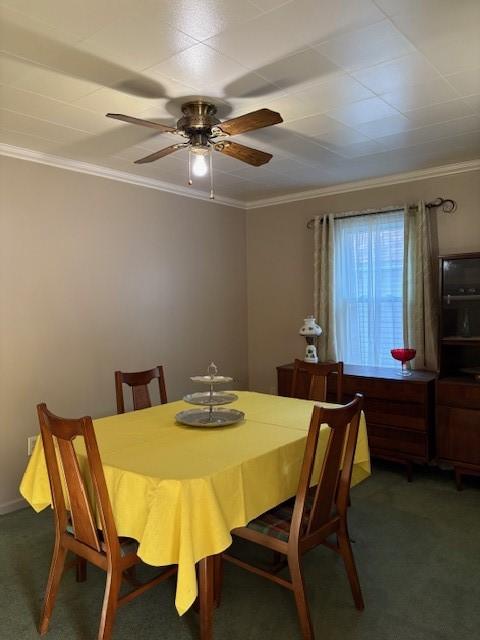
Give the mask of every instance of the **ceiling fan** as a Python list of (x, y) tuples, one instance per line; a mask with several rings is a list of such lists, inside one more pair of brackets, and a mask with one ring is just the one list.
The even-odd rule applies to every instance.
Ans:
[[(270, 161), (272, 154), (242, 145), (227, 139), (232, 136), (283, 122), (280, 114), (265, 108), (222, 122), (216, 116), (217, 110), (215, 104), (202, 100), (195, 100), (183, 104), (181, 108), (183, 115), (178, 121), (176, 128), (166, 125), (121, 114), (107, 113), (106, 117), (155, 129), (160, 133), (168, 133), (177, 134), (184, 140), (135, 161), (136, 164), (150, 163), (181, 149), (189, 148), (189, 176), (188, 183), (192, 185), (192, 174), (199, 177), (206, 175), (208, 171), (207, 157), (210, 162), (210, 175), (212, 181), (212, 149), (219, 152), (242, 161), (253, 166), (260, 166)], [(213, 185), (211, 191), (210, 197), (213, 198)]]

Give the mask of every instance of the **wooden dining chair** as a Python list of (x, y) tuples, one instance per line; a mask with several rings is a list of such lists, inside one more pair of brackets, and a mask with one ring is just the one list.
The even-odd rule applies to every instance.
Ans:
[(313, 363), (308, 363), (295, 358), (290, 397), (305, 398), (302, 387), (304, 391), (305, 383), (305, 376), (307, 379), (307, 392), (306, 399), (324, 402), (327, 400), (327, 382), (329, 374), (336, 374), (336, 400), (338, 404), (342, 403), (343, 389), (343, 362)]
[(115, 377), (116, 397), (118, 414), (125, 413), (125, 407), (123, 391), (123, 384), (130, 386), (132, 390), (134, 410), (137, 410), (151, 407), (151, 401), (148, 386), (154, 379), (158, 380), (160, 400), (161, 404), (167, 403), (167, 396), (163, 368), (162, 366), (158, 366), (150, 370), (138, 372), (129, 372), (115, 371)]
[[(268, 570), (255, 566), (229, 554), (223, 554), (224, 559), (293, 591), (296, 603), (303, 640), (314, 640), (314, 633), (310, 616), (300, 561), (304, 553), (321, 544), (339, 553), (344, 563), (356, 608), (363, 611), (364, 603), (350, 541), (347, 523), (347, 505), (363, 398), (358, 394), (350, 404), (339, 408), (314, 407), (311, 419), (297, 493), (294, 501), (288, 501), (252, 521), (246, 526), (232, 530), (233, 535), (265, 547), (286, 558), (290, 574), (290, 580), (280, 577), (275, 569)], [(326, 449), (317, 485), (310, 488), (319, 439), (321, 426), (326, 423), (330, 427)], [(336, 535), (335, 544), (327, 539)]]
[[(39, 626), (40, 635), (47, 633), (68, 550), (78, 557), (74, 563), (77, 567), (87, 561), (106, 571), (107, 575), (98, 640), (110, 640), (117, 608), (176, 573), (176, 567), (170, 567), (142, 585), (135, 581), (135, 587), (120, 597), (122, 579), (132, 582), (128, 572), (136, 565), (142, 562), (136, 552), (138, 544), (132, 539), (118, 537), (91, 417), (67, 419), (53, 415), (44, 403), (37, 406), (39, 420), (53, 504), (55, 527), (55, 543)], [(85, 439), (86, 458), (78, 459), (73, 440), (78, 437)], [(89, 483), (85, 482), (81, 469), (89, 476)], [(99, 516), (101, 529), (97, 528), (95, 513)], [(84, 578), (84, 571), (79, 571), (77, 577)], [(91, 484), (91, 502), (87, 488)], [(65, 496), (62, 487), (62, 478), (65, 485)], [(68, 506), (64, 497), (68, 496)]]

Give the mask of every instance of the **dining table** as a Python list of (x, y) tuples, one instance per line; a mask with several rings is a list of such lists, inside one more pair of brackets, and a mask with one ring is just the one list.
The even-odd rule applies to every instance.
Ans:
[[(178, 565), (175, 605), (179, 614), (183, 615), (199, 597), (200, 640), (210, 640), (213, 636), (215, 558), (232, 544), (231, 531), (295, 495), (314, 402), (248, 391), (234, 391), (238, 399), (230, 406), (244, 412), (246, 418), (231, 426), (189, 427), (178, 423), (175, 415), (191, 406), (182, 400), (94, 420), (94, 426), (118, 535), (133, 538), (138, 542), (138, 555), (145, 563), (155, 566)], [(52, 502), (41, 438), (38, 438), (20, 486), (20, 493), (37, 512), (47, 508)], [(370, 461), (365, 419), (362, 413), (352, 475), (352, 487), (370, 476)], [(329, 431), (328, 425), (322, 425), (314, 476), (318, 480)], [(76, 438), (75, 446), (79, 460), (86, 457), (82, 439)]]

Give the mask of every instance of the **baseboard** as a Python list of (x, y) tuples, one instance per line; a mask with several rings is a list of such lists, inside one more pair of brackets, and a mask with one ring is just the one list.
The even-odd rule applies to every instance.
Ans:
[(29, 505), (23, 498), (20, 498), (1, 504), (0, 505), (0, 515), (4, 515), (11, 512), (21, 509), (25, 508)]

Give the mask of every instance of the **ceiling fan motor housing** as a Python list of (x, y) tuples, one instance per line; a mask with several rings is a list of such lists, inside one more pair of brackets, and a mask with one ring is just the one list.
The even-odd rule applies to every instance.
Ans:
[(210, 129), (221, 122), (215, 116), (217, 110), (214, 104), (202, 101), (192, 101), (182, 105), (182, 112), (184, 115), (177, 123), (177, 129), (188, 135), (192, 146), (207, 146), (212, 133)]

